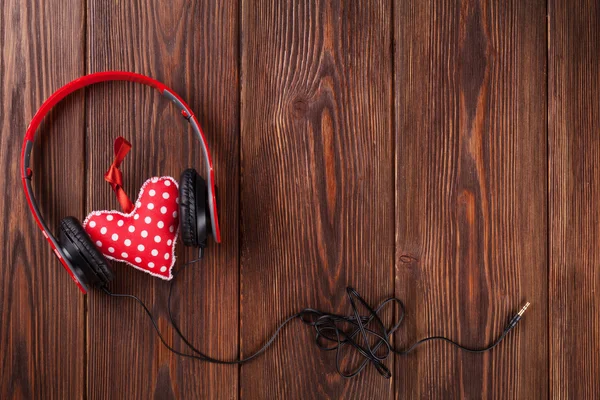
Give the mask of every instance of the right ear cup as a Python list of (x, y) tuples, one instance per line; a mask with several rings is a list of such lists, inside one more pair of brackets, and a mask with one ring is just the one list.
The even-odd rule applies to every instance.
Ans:
[(179, 190), (180, 230), (182, 239), (185, 245), (191, 247), (199, 247), (204, 248), (206, 245), (208, 234), (211, 230), (207, 204), (208, 198), (206, 182), (194, 169), (186, 169), (181, 176), (179, 184)]
[(92, 242), (90, 238), (79, 221), (73, 217), (68, 217), (60, 221), (60, 235), (59, 240), (64, 254), (68, 257), (71, 262), (82, 270), (88, 283), (101, 288), (107, 285), (114, 277), (109, 267), (108, 261)]

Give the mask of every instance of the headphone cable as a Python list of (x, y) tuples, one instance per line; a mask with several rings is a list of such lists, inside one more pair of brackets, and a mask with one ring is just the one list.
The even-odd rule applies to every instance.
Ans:
[[(168, 303), (168, 313), (170, 322), (179, 337), (194, 354), (185, 353), (169, 345), (160, 331), (155, 318), (143, 301), (136, 296), (128, 294), (113, 293), (105, 287), (101, 289), (111, 297), (132, 299), (141, 305), (151, 322), (162, 344), (171, 352), (180, 356), (212, 363), (230, 365), (247, 363), (262, 354), (270, 347), (284, 327), (298, 317), (304, 324), (315, 328), (315, 343), (320, 350), (336, 352), (336, 369), (339, 375), (345, 378), (351, 378), (362, 372), (368, 363), (372, 364), (380, 375), (389, 379), (393, 375), (383, 362), (392, 354), (407, 355), (424, 343), (437, 340), (448, 343), (466, 352), (475, 353), (486, 352), (496, 347), (517, 324), (530, 304), (529, 302), (511, 319), (502, 332), (490, 345), (480, 348), (467, 347), (444, 336), (433, 336), (424, 338), (405, 349), (395, 349), (390, 342), (392, 336), (400, 326), (405, 316), (405, 309), (401, 300), (391, 297), (383, 301), (374, 309), (364, 300), (356, 290), (350, 287), (346, 288), (347, 296), (353, 312), (349, 315), (340, 315), (321, 311), (316, 309), (308, 308), (290, 316), (279, 325), (266, 343), (259, 349), (247, 357), (235, 360), (224, 360), (211, 357), (198, 350), (181, 331), (173, 316), (171, 302), (174, 284), (178, 275), (187, 267), (200, 261), (201, 257), (184, 264), (178, 271), (174, 272), (169, 288)], [(346, 372), (342, 366), (342, 350), (347, 344), (358, 351), (364, 359), (355, 369)], [(379, 317), (383, 309), (395, 303), (400, 309), (398, 320), (388, 329)], [(364, 316), (359, 314), (357, 301), (369, 312)]]

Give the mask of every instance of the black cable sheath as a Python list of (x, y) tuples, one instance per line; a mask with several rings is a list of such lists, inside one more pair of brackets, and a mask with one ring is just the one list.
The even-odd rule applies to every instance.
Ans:
[[(356, 376), (371, 362), (379, 374), (386, 378), (393, 376), (384, 362), (391, 354), (407, 355), (419, 346), (427, 342), (437, 340), (443, 341), (470, 353), (480, 353), (488, 351), (496, 347), (514, 327), (520, 319), (520, 314), (515, 316), (494, 342), (484, 348), (469, 348), (443, 336), (433, 336), (422, 339), (405, 349), (396, 349), (390, 344), (390, 339), (400, 326), (405, 316), (405, 309), (401, 300), (391, 297), (383, 301), (374, 309), (365, 301), (355, 289), (348, 287), (346, 291), (353, 312), (349, 315), (340, 315), (307, 308), (287, 318), (279, 325), (266, 343), (254, 353), (244, 358), (236, 360), (223, 360), (206, 355), (195, 347), (181, 331), (173, 316), (171, 304), (173, 289), (177, 276), (189, 265), (199, 262), (201, 257), (183, 265), (178, 271), (174, 272), (170, 285), (168, 299), (168, 313), (171, 324), (180, 338), (194, 354), (186, 353), (174, 348), (166, 342), (153, 315), (143, 301), (134, 295), (113, 293), (106, 288), (102, 290), (112, 297), (133, 299), (142, 306), (164, 346), (170, 351), (180, 356), (218, 364), (242, 364), (250, 361), (262, 354), (268, 349), (283, 328), (294, 319), (299, 318), (305, 325), (312, 326), (315, 330), (315, 343), (320, 350), (336, 352), (336, 370), (341, 377), (350, 378)], [(364, 359), (354, 370), (344, 371), (342, 367), (342, 348), (347, 345), (352, 346)], [(400, 309), (398, 320), (388, 330), (378, 315), (387, 305), (396, 304)], [(359, 314), (357, 302), (369, 312), (365, 316)], [(377, 350), (383, 348), (382, 352)]]

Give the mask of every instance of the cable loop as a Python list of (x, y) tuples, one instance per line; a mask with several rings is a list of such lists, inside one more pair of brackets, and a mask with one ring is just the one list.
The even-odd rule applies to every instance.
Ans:
[[(406, 355), (425, 342), (435, 340), (441, 340), (468, 352), (479, 353), (490, 350), (499, 344), (520, 319), (528, 304), (516, 315), (498, 338), (490, 345), (484, 348), (469, 348), (443, 336), (435, 336), (421, 339), (405, 350), (395, 349), (390, 342), (392, 336), (400, 326), (404, 318), (405, 310), (403, 303), (395, 297), (388, 298), (373, 309), (353, 287), (347, 287), (346, 292), (351, 311), (350, 315), (341, 315), (310, 308), (306, 308), (296, 314), (290, 316), (278, 326), (268, 341), (258, 350), (247, 357), (236, 360), (221, 360), (207, 355), (196, 348), (183, 334), (173, 316), (171, 302), (173, 289), (176, 278), (186, 267), (199, 261), (199, 258), (183, 265), (178, 271), (174, 272), (170, 285), (168, 299), (168, 312), (170, 321), (176, 333), (190, 350), (195, 354), (185, 353), (174, 348), (166, 342), (159, 329), (155, 319), (148, 308), (140, 299), (133, 295), (111, 293), (107, 288), (103, 288), (104, 292), (113, 297), (130, 298), (135, 300), (143, 307), (159, 337), (168, 350), (181, 356), (218, 364), (242, 364), (250, 361), (265, 352), (285, 326), (293, 320), (298, 319), (315, 330), (315, 344), (321, 351), (336, 351), (336, 369), (339, 375), (346, 378), (351, 378), (362, 372), (367, 365), (371, 364), (380, 375), (388, 379), (393, 375), (384, 362), (393, 354)], [(348, 371), (343, 368), (344, 351), (345, 346), (358, 352), (363, 358), (357, 367)], [(399, 310), (397, 319), (390, 327), (386, 327), (380, 317), (383, 311), (388, 306), (396, 305)], [(361, 306), (367, 311), (366, 315), (360, 314), (357, 304)]]

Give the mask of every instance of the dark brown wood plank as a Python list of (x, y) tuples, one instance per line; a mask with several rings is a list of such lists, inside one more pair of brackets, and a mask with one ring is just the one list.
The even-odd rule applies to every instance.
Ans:
[[(346, 285), (355, 286), (369, 301), (376, 302), (393, 292), (393, 145), (391, 111), (392, 70), (391, 63), (391, 5), (388, 1), (371, 2), (368, 7), (353, 1), (309, 2), (243, 1), (242, 10), (242, 110), (241, 321), (240, 344), (244, 357), (257, 350), (281, 320), (307, 306), (339, 312), (350, 312), (344, 295)], [(371, 366), (355, 380), (344, 380), (336, 374), (334, 354), (319, 351), (314, 342), (314, 332), (297, 321), (285, 329), (267, 354), (240, 369), (241, 397), (248, 398), (386, 398), (392, 394), (391, 381), (383, 380)]]
[(396, 360), (396, 394), (398, 398), (548, 398), (547, 253), (547, 230), (546, 61), (547, 53), (545, 0), (497, 2), (477, 1), (438, 2), (395, 1), (395, 90), (397, 174), (396, 179), (396, 295), (406, 301), (408, 315), (401, 333), (395, 338), (398, 347), (429, 335), (445, 335), (467, 345), (478, 346), (491, 342), (502, 330), (510, 318), (527, 299), (532, 305), (522, 322), (498, 348), (486, 354), (469, 354), (442, 343), (428, 344), (406, 357)]
[[(0, 185), (5, 189), (0, 197), (1, 221), (0, 241), (4, 244), (1, 257), (0, 282), (0, 389), (1, 398), (79, 398), (84, 392), (84, 357), (85, 343), (84, 298), (54, 255), (35, 223), (21, 188), (19, 156), (26, 129), (38, 106), (59, 87), (83, 74), (83, 49), (84, 13), (81, 4), (67, 5), (57, 1), (35, 1), (9, 0), (2, 3), (0, 14), (0, 144), (0, 163), (4, 171), (0, 176)], [(82, 212), (84, 189), (83, 156), (84, 140), (83, 95), (77, 93), (57, 107), (47, 119), (40, 130), (33, 152), (34, 189), (48, 226), (55, 232), (61, 217)]]
[[(223, 245), (212, 244), (207, 248), (204, 263), (184, 275), (178, 283), (175, 309), (183, 331), (202, 349), (215, 356), (233, 358), (238, 355), (238, 211), (239, 127), (238, 48), (237, 1), (165, 2), (112, 2), (105, 4), (88, 1), (88, 51), (90, 72), (112, 69), (136, 71), (153, 77), (169, 85), (190, 104), (205, 129), (212, 154), (219, 188)], [(134, 303), (107, 298), (97, 291), (89, 296), (89, 398), (202, 398), (211, 397), (236, 398), (238, 391), (237, 367), (214, 366), (173, 356), (160, 343), (143, 311)], [(119, 207), (103, 175), (112, 160), (112, 141), (121, 134), (132, 142), (134, 148), (123, 163), (126, 191), (135, 199), (141, 185), (146, 179), (156, 175), (170, 175), (177, 179), (186, 167), (194, 167), (205, 176), (199, 143), (171, 103), (150, 89), (130, 84), (100, 85), (88, 91), (88, 165), (89, 177), (87, 210)], [(182, 345), (167, 325), (166, 305), (168, 284), (122, 264), (113, 263), (117, 275), (111, 290), (139, 295), (160, 318), (159, 324), (170, 342), (180, 349)], [(186, 252), (180, 240), (177, 252), (179, 260), (190, 260), (198, 254), (189, 248)]]
[(551, 397), (576, 399), (600, 397), (600, 354), (598, 346), (600, 339), (600, 299), (597, 292), (600, 285), (599, 262), (600, 234), (598, 230), (600, 193), (600, 147), (598, 141), (600, 130), (600, 4), (596, 1), (566, 1), (550, 0), (549, 5), (549, 118), (550, 220), (550, 361)]

